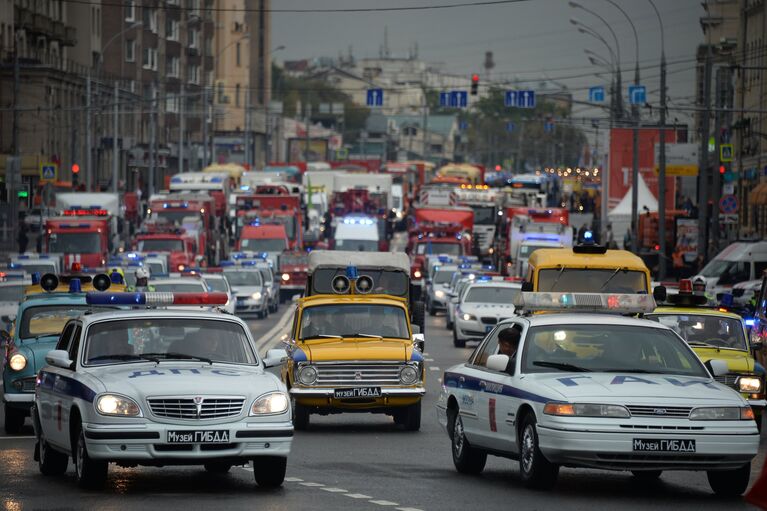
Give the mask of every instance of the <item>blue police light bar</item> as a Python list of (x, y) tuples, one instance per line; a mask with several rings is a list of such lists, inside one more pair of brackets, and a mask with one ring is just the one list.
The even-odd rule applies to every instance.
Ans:
[(492, 281), (492, 277), (490, 276), (483, 275), (476, 278), (477, 281)]
[(241, 261), (240, 264), (242, 266), (255, 266), (257, 263), (257, 261), (251, 260), (244, 260), (246, 261)]
[(31, 276), (31, 279), (32, 285), (36, 285), (40, 283), (40, 279), (41, 277), (40, 272), (33, 272)]
[(21, 269), (24, 267), (20, 264), (16, 263), (8, 263), (7, 268), (10, 269)]
[(80, 293), (82, 290), (81, 286), (81, 282), (79, 278), (72, 278), (69, 283), (69, 292), (72, 293)]
[(231, 261), (220, 261), (219, 266), (224, 267), (231, 267), (235, 266), (235, 262)]
[(755, 324), (755, 319), (753, 318), (749, 318), (744, 320), (747, 327), (753, 327)]
[(448, 256), (442, 255), (441, 255), (438, 257), (439, 262), (444, 263), (450, 263), (454, 261)]
[(584, 232), (584, 240), (592, 240), (593, 238), (593, 232), (588, 230)]
[(200, 293), (181, 292), (177, 293), (169, 292), (149, 292), (145, 293), (137, 292), (120, 292), (112, 293), (102, 292), (92, 293), (86, 293), (86, 303), (90, 305), (146, 305), (150, 306), (167, 305), (224, 305), (228, 302), (228, 297), (227, 293), (220, 292)]

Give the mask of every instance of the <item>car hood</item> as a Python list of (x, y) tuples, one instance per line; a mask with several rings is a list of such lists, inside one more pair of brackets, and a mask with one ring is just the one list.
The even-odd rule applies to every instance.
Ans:
[(528, 384), (549, 391), (544, 393), (551, 399), (556, 399), (580, 401), (591, 399), (621, 403), (632, 403), (651, 402), (658, 399), (668, 399), (681, 402), (689, 400), (704, 403), (713, 403), (719, 401), (728, 401), (732, 404), (742, 404), (743, 400), (735, 391), (708, 378), (673, 375), (664, 375), (629, 373), (562, 373), (529, 374), (524, 377)]
[(256, 292), (263, 292), (263, 286), (235, 286), (231, 288), (235, 295), (243, 295), (248, 294), (248, 295), (252, 294)]
[(386, 339), (382, 340), (368, 339), (363, 340), (345, 339), (343, 340), (333, 340), (313, 341), (301, 344), (299, 348), (310, 362), (369, 360), (406, 361), (410, 359), (413, 347), (411, 341), (403, 340), (392, 340)]
[(159, 363), (111, 365), (100, 368), (89, 368), (88, 373), (103, 384), (103, 390), (141, 398), (156, 396), (185, 395), (195, 394), (208, 395), (238, 395), (251, 396), (255, 393), (259, 394), (280, 388), (280, 383), (274, 375), (264, 372), (258, 367), (239, 366), (228, 364), (210, 364), (197, 362), (169, 362)]
[(482, 303), (462, 303), (460, 306), (462, 312), (467, 313), (503, 317), (507, 317), (514, 314), (515, 310), (514, 306), (510, 304)]
[(747, 351), (727, 350), (719, 350), (715, 348), (708, 348), (691, 346), (700, 359), (704, 362), (714, 359), (723, 360), (727, 362), (729, 371), (734, 372), (754, 372), (754, 360)]

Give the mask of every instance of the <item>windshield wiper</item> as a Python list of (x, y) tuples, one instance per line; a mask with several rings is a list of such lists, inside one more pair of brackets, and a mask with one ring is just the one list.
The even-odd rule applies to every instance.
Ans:
[(707, 343), (702, 341), (687, 341), (690, 346), (694, 346), (712, 348), (717, 349), (715, 348), (720, 348), (712, 344)]
[(559, 369), (564, 371), (581, 372), (592, 372), (592, 370), (590, 369), (566, 363), (553, 362), (543, 361), (534, 361), (532, 364), (535, 366), (551, 368)]
[(600, 288), (599, 292), (600, 291), (604, 290), (605, 288), (609, 283), (621, 270), (621, 268), (617, 268), (609, 277), (603, 284)]
[(197, 360), (208, 363), (209, 365), (213, 365), (213, 360), (205, 357), (203, 357), (185, 354), (172, 352), (167, 353), (146, 353), (141, 356), (144, 357), (159, 357), (154, 359), (155, 363), (159, 363), (159, 358), (168, 359)]
[(306, 337), (305, 337), (301, 340), (308, 340), (321, 338), (326, 339), (340, 339), (344, 338), (340, 335), (328, 334), (318, 334)]
[(597, 372), (620, 373), (632, 373), (655, 374), (669, 374), (658, 370), (656, 371), (638, 369), (631, 369), (619, 368), (613, 369), (609, 368), (607, 369), (598, 369)]
[(346, 337), (363, 337), (368, 338), (383, 339), (383, 336), (377, 335), (375, 334), (357, 333)]
[(123, 361), (132, 360), (146, 360), (151, 362), (158, 363), (159, 361), (158, 359), (148, 356), (144, 355), (126, 354), (115, 354), (111, 355), (103, 355), (95, 357), (88, 359), (88, 363), (89, 362), (104, 360), (119, 360)]
[(556, 278), (552, 284), (549, 290), (549, 291), (553, 291), (560, 278), (565, 270), (565, 266), (562, 266), (559, 271)]

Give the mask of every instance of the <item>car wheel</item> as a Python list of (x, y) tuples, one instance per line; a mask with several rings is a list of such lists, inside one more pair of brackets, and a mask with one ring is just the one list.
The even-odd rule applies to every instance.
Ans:
[(747, 463), (739, 468), (732, 470), (725, 470), (719, 471), (713, 470), (707, 471), (707, 477), (711, 488), (716, 495), (721, 496), (735, 497), (743, 494), (747, 488), (750, 478), (751, 464)]
[(465, 435), (461, 416), (456, 409), (451, 415), (451, 429), (452, 433), (451, 438), (452, 448), (451, 448), (454, 465), (458, 472), (466, 474), (477, 474), (481, 473), (485, 466), (488, 454), (471, 446)]
[(458, 339), (457, 334), (457, 327), (453, 329), (453, 342), (455, 347), (457, 347), (462, 348), (466, 346), (466, 341), (464, 340)]
[(420, 429), (421, 421), (421, 400), (419, 402), (400, 409), (395, 409), (393, 413), (395, 423), (403, 426), (408, 431), (417, 431)]
[(107, 479), (108, 467), (107, 462), (94, 460), (89, 457), (83, 429), (80, 427), (75, 440), (76, 445), (73, 451), (73, 455), (76, 472), (76, 479), (78, 484), (81, 488), (92, 489), (102, 489)]
[(430, 316), (434, 316), (436, 315), (436, 311), (431, 301), (430, 300), (427, 304), (427, 309), (428, 313)]
[(10, 407), (6, 405), (4, 408), (5, 413), (4, 420), (4, 428), (6, 433), (11, 434), (17, 434), (21, 433), (25, 420), (25, 414), (23, 411)]
[(208, 472), (216, 474), (225, 474), (229, 472), (232, 466), (231, 464), (224, 462), (209, 462), (204, 464), (204, 469)]
[(66, 472), (68, 464), (68, 456), (51, 448), (41, 433), (37, 441), (38, 457), (38, 463), (39, 471), (44, 475), (49, 476), (60, 475)]
[(256, 483), (261, 487), (270, 488), (275, 488), (282, 485), (285, 477), (287, 457), (265, 456), (253, 459), (253, 470)]
[(295, 429), (302, 431), (307, 430), (310, 422), (310, 413), (307, 407), (294, 403), (293, 408), (293, 424)]
[(532, 413), (528, 413), (523, 420), (519, 436), (520, 453), (519, 464), (522, 481), (528, 487), (539, 489), (545, 489), (553, 487), (556, 483), (560, 466), (551, 463), (544, 456), (540, 450), (536, 426), (536, 418)]
[(446, 322), (446, 329), (451, 330), (454, 328), (453, 322), (449, 321), (449, 319), (447, 319)]
[(640, 482), (648, 482), (652, 481), (657, 480), (661, 477), (663, 470), (644, 470), (642, 471), (632, 471), (632, 475)]

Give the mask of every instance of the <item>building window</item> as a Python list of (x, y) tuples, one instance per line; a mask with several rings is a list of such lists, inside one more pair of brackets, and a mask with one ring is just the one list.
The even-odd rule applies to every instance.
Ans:
[(157, 70), (157, 48), (143, 48), (143, 68), (146, 69)]
[(191, 8), (190, 13), (191, 16), (200, 16), (200, 0), (191, 0), (190, 4)]
[(200, 78), (200, 69), (199, 65), (189, 65), (187, 69), (188, 69), (188, 81), (193, 84), (199, 84)]
[(168, 94), (166, 97), (166, 106), (165, 110), (169, 113), (179, 113), (179, 99), (178, 95)]
[(197, 48), (198, 46), (198, 37), (199, 35), (197, 30), (192, 28), (191, 27), (188, 31), (188, 46), (191, 48)]
[(178, 20), (166, 19), (166, 39), (173, 41), (178, 41)]
[(125, 58), (126, 62), (135, 62), (135, 54), (136, 44), (135, 40), (126, 40), (125, 47)]
[(213, 54), (213, 38), (208, 36), (205, 40), (204, 51), (204, 55), (212, 56)]
[(124, 6), (125, 14), (125, 20), (131, 22), (135, 21), (135, 4), (134, 0), (125, 0)]
[(236, 66), (239, 67), (241, 66), (241, 45), (238, 41), (238, 43), (236, 43)]
[(166, 73), (169, 77), (178, 78), (179, 76), (179, 57), (166, 57)]
[(143, 28), (149, 30), (154, 33), (158, 32), (157, 31), (157, 12), (155, 9), (144, 7), (143, 10), (143, 19), (142, 17), (143, 24)]
[(240, 92), (241, 90), (239, 82), (237, 85), (236, 83), (235, 94), (235, 106), (239, 107), (240, 105)]

